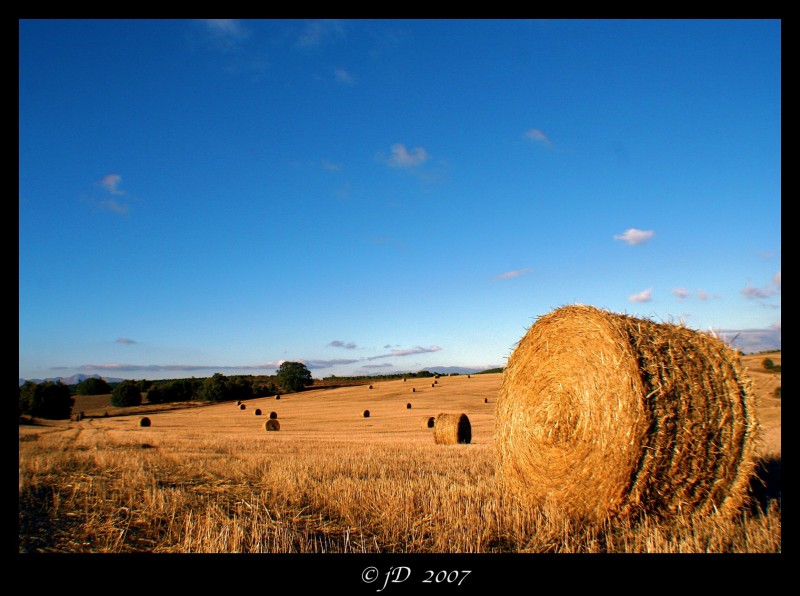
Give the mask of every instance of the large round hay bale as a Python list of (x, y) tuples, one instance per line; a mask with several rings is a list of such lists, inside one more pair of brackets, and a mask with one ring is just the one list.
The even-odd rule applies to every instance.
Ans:
[(420, 423), (420, 428), (434, 428), (435, 424), (435, 417), (427, 415), (421, 418)]
[(412, 388), (412, 392), (415, 392), (415, 388)]
[(276, 395), (275, 398), (276, 400), (280, 400), (281, 398), (281, 396), (280, 395)]
[(244, 410), (246, 409), (246, 405), (244, 404), (240, 404), (239, 406), (240, 410)]
[(280, 431), (280, 424), (278, 420), (274, 419), (270, 419), (265, 422), (264, 427), (266, 431)]
[(610, 516), (643, 513), (660, 517), (683, 513), (733, 512), (745, 503), (748, 484), (755, 466), (754, 451), (758, 425), (755, 415), (755, 398), (737, 353), (719, 340), (678, 325), (662, 324), (581, 305), (563, 307), (539, 318), (518, 343), (505, 368), (496, 405), (496, 438), (499, 471), (505, 486), (532, 503), (552, 502), (574, 517), (598, 521)]
[(365, 410), (363, 413), (363, 417), (365, 418), (369, 418), (370, 416), (370, 412), (369, 410)]
[(139, 426), (142, 427), (150, 427), (151, 425), (151, 420), (147, 417), (141, 417), (139, 421)]
[(274, 411), (271, 411), (269, 415), (269, 418), (273, 420), (278, 418), (278, 414)]
[(369, 385), (368, 389), (371, 389), (369, 390), (373, 389), (373, 386), (372, 385)]
[(406, 406), (407, 409), (411, 409), (412, 408), (412, 404), (411, 403), (407, 403)]
[(254, 415), (259, 416), (261, 416), (262, 413), (260, 409), (256, 408), (254, 412)]
[(434, 440), (436, 444), (455, 444), (462, 443), (467, 444), (471, 442), (472, 434), (470, 421), (466, 414), (458, 414), (440, 413), (435, 417), (434, 424)]

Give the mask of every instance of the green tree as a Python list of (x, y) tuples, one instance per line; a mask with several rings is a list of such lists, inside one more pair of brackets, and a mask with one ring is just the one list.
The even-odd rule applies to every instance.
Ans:
[(76, 390), (76, 395), (102, 395), (111, 394), (113, 390), (112, 389), (108, 382), (101, 378), (90, 377), (78, 383)]
[(768, 369), (773, 369), (775, 365), (774, 366), (774, 361), (770, 358), (765, 358), (762, 362), (762, 364), (763, 368)]
[(112, 391), (111, 404), (117, 407), (128, 407), (141, 405), (142, 398), (138, 381), (126, 380), (119, 383)]
[(26, 413), (35, 417), (51, 419), (66, 419), (70, 417), (74, 399), (70, 393), (69, 387), (60, 382), (56, 383), (49, 381), (38, 384), (29, 381), (19, 388), (19, 407), (20, 413)]
[(300, 391), (305, 387), (313, 384), (313, 379), (309, 370), (303, 363), (297, 362), (283, 362), (277, 371), (277, 381), (282, 388), (287, 391)]

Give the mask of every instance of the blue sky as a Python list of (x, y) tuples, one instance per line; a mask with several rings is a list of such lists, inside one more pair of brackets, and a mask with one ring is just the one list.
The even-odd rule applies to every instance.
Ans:
[(282, 360), (304, 360), (315, 376), (383, 373), (449, 366), (501, 367), (535, 318), (566, 304), (581, 303), (718, 333), (746, 352), (781, 346), (781, 21), (772, 20), (511, 20), (358, 20), (354, 21), (256, 20), (24, 20), (19, 22), (19, 377), (32, 378), (85, 374), (150, 379), (227, 374), (273, 374)]

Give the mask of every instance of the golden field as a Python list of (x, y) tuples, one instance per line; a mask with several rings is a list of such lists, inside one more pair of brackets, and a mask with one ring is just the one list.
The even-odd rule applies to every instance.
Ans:
[[(86, 412), (81, 422), (51, 421), (19, 426), (19, 552), (310, 553), (508, 553), (781, 552), (779, 481), (781, 444), (780, 399), (772, 396), (781, 374), (761, 369), (762, 355), (744, 357), (757, 393), (764, 440), (760, 447), (767, 486), (756, 486), (753, 506), (734, 519), (680, 519), (585, 526), (554, 509), (522, 507), (501, 491), (495, 475), (494, 410), (501, 374), (445, 376), (438, 379), (414, 379), (373, 382), (373, 389), (361, 385), (248, 400), (243, 411), (234, 402), (110, 409), (107, 397), (77, 398), (74, 410)], [(472, 425), (472, 443), (467, 445), (435, 445), (432, 429), (422, 428), (421, 419), (443, 412), (467, 414)], [(271, 412), (276, 412), (281, 430), (267, 433), (263, 427)], [(138, 425), (145, 412), (153, 424), (146, 429)], [(780, 353), (768, 355), (780, 365)]]

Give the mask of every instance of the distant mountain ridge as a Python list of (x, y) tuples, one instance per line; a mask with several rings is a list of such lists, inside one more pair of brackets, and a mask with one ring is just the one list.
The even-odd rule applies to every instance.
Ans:
[(41, 379), (27, 379), (19, 378), (19, 386), (22, 386), (27, 380), (38, 384), (46, 381), (59, 382), (59, 381), (67, 385), (75, 385), (89, 378), (95, 378), (99, 379), (101, 378), (110, 383), (122, 382), (125, 379), (109, 377), (103, 377), (97, 374), (88, 375), (79, 373), (68, 377), (56, 377)]

